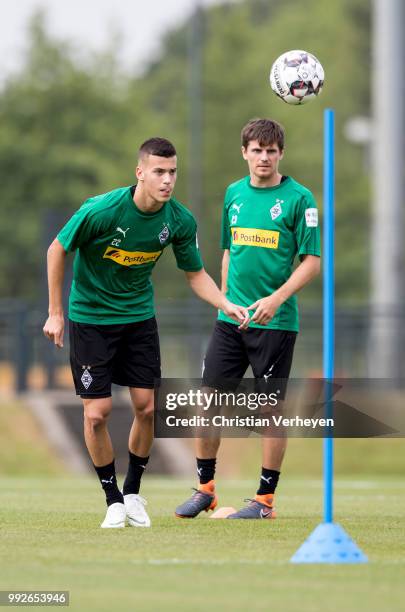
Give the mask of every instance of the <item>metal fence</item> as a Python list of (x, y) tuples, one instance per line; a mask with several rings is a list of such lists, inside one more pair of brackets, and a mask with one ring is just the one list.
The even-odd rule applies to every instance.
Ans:
[[(8, 372), (8, 377), (3, 374), (3, 384), (19, 392), (33, 387), (52, 389), (72, 385), (69, 370), (69, 349), (68, 336), (66, 332), (64, 350), (57, 349), (43, 337), (42, 330), (46, 313), (29, 307), (26, 303), (15, 300), (1, 300), (0, 305), (0, 370)], [(198, 377), (201, 372), (202, 361), (215, 320), (215, 311), (203, 302), (193, 299), (157, 303), (156, 308), (160, 334), (162, 357), (162, 370), (165, 377)], [(339, 308), (336, 314), (336, 376), (367, 377), (370, 355), (369, 345), (370, 329), (373, 323), (370, 309), (366, 306), (353, 308)], [(322, 374), (322, 313), (320, 309), (303, 306), (301, 310), (301, 330), (297, 342), (292, 375), (298, 377)], [(378, 359), (378, 347), (372, 347), (371, 355)], [(405, 346), (405, 333), (401, 344)], [(405, 364), (401, 375), (405, 376)], [(405, 315), (401, 318), (405, 324)]]

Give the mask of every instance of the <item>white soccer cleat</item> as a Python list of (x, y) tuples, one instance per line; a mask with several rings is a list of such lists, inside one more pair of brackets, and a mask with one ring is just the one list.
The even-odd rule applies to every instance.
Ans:
[(128, 494), (124, 496), (124, 502), (129, 525), (135, 527), (150, 527), (151, 523), (150, 519), (145, 509), (147, 502), (143, 497), (138, 494)]
[(101, 523), (101, 528), (124, 528), (126, 521), (126, 513), (125, 504), (117, 502), (112, 504), (108, 506), (106, 515), (104, 520), (102, 524)]

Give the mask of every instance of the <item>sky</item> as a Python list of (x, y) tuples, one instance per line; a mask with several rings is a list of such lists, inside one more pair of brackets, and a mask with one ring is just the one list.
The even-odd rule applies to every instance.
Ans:
[(0, 0), (0, 81), (17, 69), (21, 65), (24, 54), (28, 20), (35, 10), (42, 7), (46, 10), (49, 30), (57, 37), (66, 37), (79, 44), (95, 50), (105, 48), (112, 30), (119, 30), (122, 34), (120, 58), (123, 66), (135, 72), (141, 72), (147, 60), (157, 53), (162, 34), (169, 29), (179, 25), (187, 19), (197, 2), (204, 6), (215, 4), (220, 0)]

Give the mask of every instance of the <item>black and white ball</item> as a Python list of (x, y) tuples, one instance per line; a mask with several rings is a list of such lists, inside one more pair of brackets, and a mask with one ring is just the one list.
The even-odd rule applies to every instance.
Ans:
[(322, 89), (324, 82), (324, 70), (318, 59), (312, 54), (302, 50), (292, 50), (282, 54), (273, 64), (270, 73), (270, 83), (273, 90), (283, 101), (289, 104), (296, 105), (305, 104), (318, 96)]

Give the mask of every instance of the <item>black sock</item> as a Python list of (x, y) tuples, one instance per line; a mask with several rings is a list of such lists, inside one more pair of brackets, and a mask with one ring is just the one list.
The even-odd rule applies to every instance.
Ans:
[(257, 494), (260, 495), (273, 494), (277, 486), (278, 481), (280, 473), (279, 471), (269, 469), (262, 467), (259, 489), (257, 490)]
[(205, 484), (214, 479), (216, 463), (216, 458), (204, 459), (196, 458), (197, 466), (197, 471), (200, 483), (201, 484)]
[(149, 457), (140, 457), (134, 454), (129, 451), (129, 461), (128, 470), (123, 487), (123, 495), (132, 494), (138, 494), (140, 489), (140, 482), (145, 468), (148, 462)]
[(106, 496), (106, 501), (108, 506), (118, 502), (123, 503), (123, 497), (121, 492), (119, 491), (116, 478), (115, 467), (115, 461), (109, 464), (104, 466), (98, 467), (94, 465), (94, 467), (98, 475), (101, 484)]

